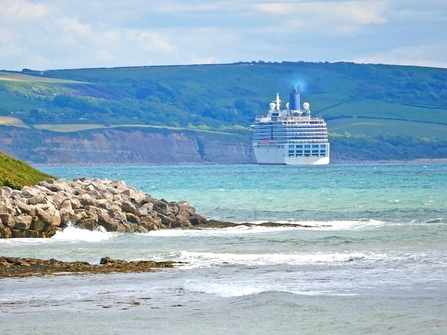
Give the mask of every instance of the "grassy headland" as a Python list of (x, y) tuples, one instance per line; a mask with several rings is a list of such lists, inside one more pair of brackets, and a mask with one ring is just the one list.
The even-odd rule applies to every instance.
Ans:
[(55, 178), (47, 174), (41, 172), (27, 164), (22, 161), (13, 158), (7, 155), (0, 151), (0, 187), (4, 186), (8, 186), (15, 189), (20, 189), (24, 186), (30, 186), (34, 185), (39, 182), (48, 178)]

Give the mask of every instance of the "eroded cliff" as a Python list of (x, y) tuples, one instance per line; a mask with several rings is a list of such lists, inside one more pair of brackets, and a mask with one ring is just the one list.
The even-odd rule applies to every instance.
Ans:
[(66, 133), (5, 127), (0, 127), (0, 150), (30, 163), (43, 164), (207, 164), (240, 164), (251, 163), (255, 161), (253, 152), (248, 140), (242, 136), (231, 134), (198, 132), (187, 130), (174, 130), (147, 128), (110, 128)]

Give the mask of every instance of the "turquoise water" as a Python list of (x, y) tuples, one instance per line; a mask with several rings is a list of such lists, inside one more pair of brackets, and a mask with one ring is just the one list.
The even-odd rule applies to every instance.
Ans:
[(86, 176), (111, 179), (124, 179), (128, 184), (136, 187), (156, 198), (164, 198), (169, 201), (187, 200), (201, 213), (212, 219), (228, 220), (237, 222), (282, 220), (291, 221), (316, 220), (320, 221), (341, 220), (354, 220), (364, 218), (391, 221), (415, 220), (424, 221), (438, 218), (445, 213), (447, 181), (447, 170), (445, 164), (384, 164), (352, 165), (332, 165), (320, 167), (297, 167), (283, 166), (271, 167), (252, 165), (218, 166), (178, 166), (170, 167), (150, 166), (124, 167), (120, 166), (88, 167), (46, 167), (42, 170), (57, 176), (70, 179), (76, 176)]
[(121, 179), (155, 197), (173, 201), (186, 200), (207, 218), (240, 222), (274, 221), (288, 223), (286, 227), (269, 228), (257, 226), (202, 230), (166, 230), (140, 235), (93, 232), (70, 228), (50, 239), (0, 240), (0, 254), (4, 255), (98, 262), (104, 256), (130, 260), (148, 259), (181, 261), (186, 264), (175, 269), (139, 274), (64, 276), (0, 280), (0, 297), (2, 334), (78, 334), (130, 334), (411, 334), (447, 334), (447, 164), (334, 164), (323, 167), (303, 167), (242, 165), (232, 166), (79, 166), (38, 167), (46, 172), (61, 178), (87, 177)]

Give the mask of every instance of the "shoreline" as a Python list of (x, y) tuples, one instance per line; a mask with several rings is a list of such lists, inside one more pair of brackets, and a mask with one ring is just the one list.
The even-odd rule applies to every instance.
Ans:
[(447, 158), (417, 158), (419, 159), (407, 160), (348, 160), (342, 161), (344, 160), (339, 160), (331, 161), (330, 164), (384, 164), (388, 163), (393, 164), (404, 164), (431, 163), (447, 163)]
[[(418, 159), (406, 160), (335, 160), (331, 160), (329, 165), (350, 164), (366, 164), (403, 163), (447, 163), (447, 158), (416, 158)], [(210, 163), (190, 163), (186, 162), (184, 163), (166, 164), (162, 163), (160, 164), (150, 163), (146, 164), (136, 163), (126, 163), (118, 164), (120, 163), (113, 164), (107, 163), (75, 164), (76, 166), (89, 167), (114, 166), (199, 166), (222, 165), (259, 165), (256, 163), (224, 164)], [(49, 163), (51, 164), (39, 163), (29, 163), (34, 167), (56, 167), (73, 166), (73, 164)]]

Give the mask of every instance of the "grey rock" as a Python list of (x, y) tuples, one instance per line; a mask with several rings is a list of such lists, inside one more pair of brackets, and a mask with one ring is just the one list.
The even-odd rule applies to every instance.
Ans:
[(13, 227), (14, 225), (13, 215), (8, 213), (0, 213), (0, 219), (2, 223), (5, 227)]
[(51, 237), (57, 231), (71, 225), (86, 229), (125, 232), (138, 232), (143, 233), (164, 228), (190, 227), (205, 222), (205, 218), (195, 214), (195, 210), (186, 200), (178, 203), (155, 199), (133, 187), (127, 187), (125, 182), (119, 180), (111, 181), (104, 179), (75, 178), (73, 181), (48, 179), (32, 187), (24, 187), (21, 191), (13, 190), (4, 187), (0, 189), (0, 237)]
[(46, 226), (50, 226), (44, 222), (44, 221), (39, 218), (35, 216), (33, 219), (32, 229), (36, 231), (40, 232), (44, 231)]
[(14, 219), (14, 227), (12, 228), (23, 230), (29, 230), (32, 222), (33, 220), (32, 216), (24, 214), (23, 214), (16, 216)]
[(47, 204), (47, 201), (44, 195), (38, 194), (39, 195), (31, 196), (31, 197), (27, 199), (27, 204), (31, 205), (46, 204)]
[(0, 188), (0, 196), (10, 197), (13, 191), (10, 187), (4, 186)]
[(96, 201), (90, 194), (86, 193), (83, 193), (79, 198), (79, 200), (82, 206), (86, 207), (87, 206), (96, 206)]
[(5, 196), (0, 196), (0, 214), (14, 214), (15, 212), (15, 210), (12, 205), (9, 199)]

